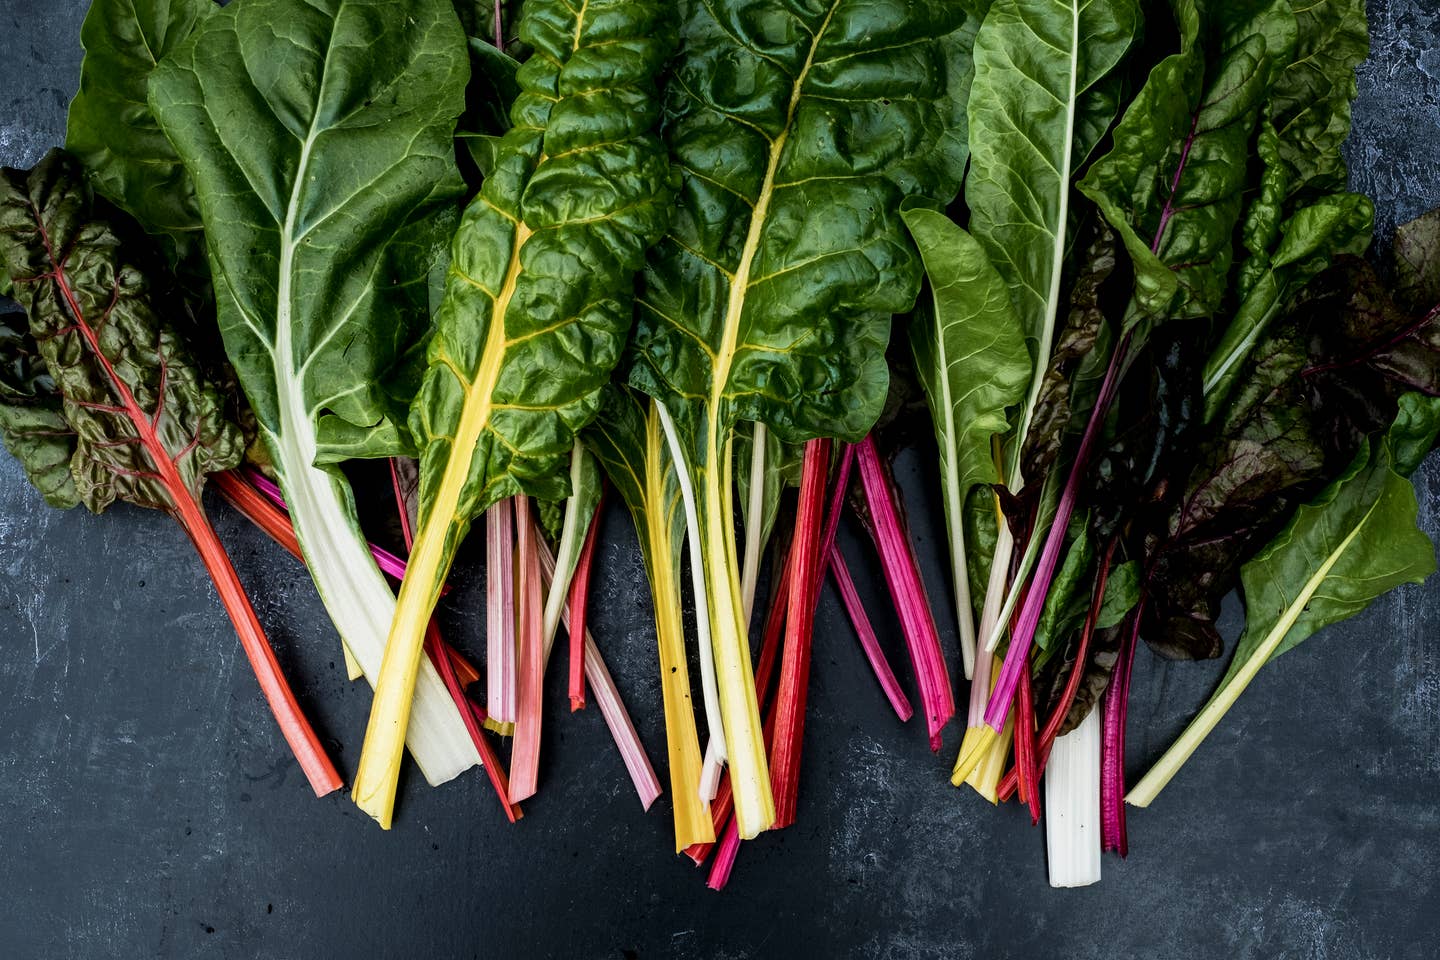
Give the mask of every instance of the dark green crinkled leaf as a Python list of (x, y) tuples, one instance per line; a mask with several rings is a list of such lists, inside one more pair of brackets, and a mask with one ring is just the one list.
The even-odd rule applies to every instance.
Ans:
[[(25, 470), (31, 482), (51, 506), (67, 509), (80, 503), (70, 468), (76, 444), (75, 432), (64, 417), (61, 398), (32, 337), (24, 313), (7, 309), (0, 312), (0, 439)], [(10, 279), (8, 271), (0, 269), (0, 277), (8, 287)]]
[(7, 169), (0, 173), (0, 260), (6, 264), (30, 320), (30, 332), (63, 403), (63, 415), (75, 432), (71, 470), (79, 500), (96, 513), (119, 500), (175, 513), (181, 489), (198, 501), (206, 474), (238, 465), (244, 449), (239, 430), (223, 419), (221, 398), (160, 312), (166, 302), (129, 258), (135, 238), (123, 238), (106, 222), (95, 219), (80, 163), (62, 151), (53, 151), (30, 172)]
[(1233, 257), (1233, 236), (1240, 219), (1249, 178), (1251, 146), (1260, 113), (1275, 77), (1291, 60), (1298, 30), (1287, 0), (1244, 0), (1200, 6), (1193, 0), (1174, 0), (1182, 49), (1157, 65), (1115, 129), (1112, 150), (1096, 162), (1080, 185), (1118, 232), (1135, 268), (1137, 306), (1142, 317), (1209, 317), (1220, 305)]
[(569, 495), (567, 460), (575, 433), (592, 418), (630, 323), (632, 279), (645, 250), (668, 222), (671, 180), (663, 146), (652, 130), (658, 110), (652, 86), (670, 50), (673, 27), (662, 3), (590, 0), (582, 17), (559, 0), (530, 0), (520, 33), (537, 51), (517, 75), (522, 91), (511, 109), (512, 126), (499, 145), (495, 170), (465, 212), (453, 242), (445, 295), (428, 348), (425, 380), (410, 410), (410, 427), (421, 454), (421, 539), (442, 537), (454, 546), (474, 517), (498, 499), (521, 492), (554, 501)]
[(965, 19), (959, 6), (940, 0), (834, 0), (808, 7), (768, 0), (687, 0), (681, 4), (681, 48), (664, 91), (666, 135), (682, 179), (673, 226), (649, 257), (637, 313), (630, 384), (657, 398), (676, 420), (684, 464), (695, 486), (711, 637), (740, 835), (746, 839), (771, 826), (774, 815), (743, 616), (733, 522), (733, 429), (739, 421), (765, 422), (780, 440), (795, 443), (822, 435), (858, 441), (876, 421), (887, 394), (886, 352), (892, 315), (913, 307), (922, 269), (898, 216), (902, 201), (914, 195), (945, 203), (957, 192), (964, 151), (955, 127), (956, 95), (970, 74), (964, 45), (949, 36)]
[(176, 152), (155, 119), (147, 101), (147, 83), (156, 66), (186, 40), (200, 22), (219, 9), (214, 0), (94, 0), (81, 28), (81, 41), (86, 51), (81, 67), (80, 89), (69, 106), (65, 147), (82, 160), (96, 190), (136, 218), (147, 231), (170, 235), (183, 251), (198, 245), (201, 217), (192, 181)]
[(1368, 27), (1364, 0), (1291, 0), (1299, 32), (1292, 60), (1277, 77), (1272, 92), (1271, 115), (1279, 136), (1279, 155), (1286, 167), (1289, 195), (1330, 193), (1345, 188), (1347, 173), (1341, 148), (1351, 129), (1351, 103), (1357, 95), (1356, 67), (1369, 55)]
[[(837, 0), (816, 10), (789, 9), (778, 3), (686, 3), (682, 49), (666, 91), (668, 139), (683, 176), (675, 226), (651, 256), (637, 321), (634, 384), (717, 427), (715, 458), (733, 422), (764, 420), (786, 441), (831, 434), (857, 441), (877, 418), (886, 393), (885, 349), (891, 316), (914, 305), (921, 269), (898, 217), (900, 201), (913, 193), (946, 201), (958, 187), (957, 144), (941, 106), (949, 90), (968, 76), (968, 63), (946, 61), (941, 40), (962, 22), (959, 9), (941, 2)], [(704, 450), (695, 450), (697, 470), (716, 466)]]

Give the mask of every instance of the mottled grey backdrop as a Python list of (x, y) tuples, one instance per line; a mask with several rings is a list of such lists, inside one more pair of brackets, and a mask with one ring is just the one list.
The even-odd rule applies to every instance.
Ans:
[[(1265, 671), (1153, 808), (1131, 813), (1131, 859), (1106, 858), (1103, 883), (1080, 892), (1046, 886), (1043, 837), (1015, 807), (997, 811), (946, 782), (958, 734), (933, 758), (916, 723), (900, 727), (876, 690), (833, 595), (819, 612), (798, 826), (743, 847), (729, 891), (712, 895), (688, 860), (671, 856), (668, 799), (643, 814), (596, 712), (563, 712), (563, 671), (551, 671), (542, 788), (519, 826), (507, 826), (480, 771), (435, 792), (406, 775), (395, 830), (383, 834), (341, 794), (315, 801), (285, 751), (219, 603), (179, 529), (164, 516), (121, 507), (102, 518), (47, 509), (10, 458), (0, 453), (0, 956), (22, 960), (77, 958), (703, 957), (1270, 958), (1436, 957), (1440, 926), (1440, 582), (1399, 591)], [(1355, 186), (1377, 199), (1380, 233), (1440, 202), (1440, 18), (1434, 0), (1371, 0), (1375, 55), (1363, 70), (1351, 153)], [(298, 565), (219, 502), (212, 512), (296, 688), (346, 776), (354, 772), (369, 692), (346, 682), (333, 631)], [(0, 162), (27, 166), (62, 139), (64, 108), (77, 83), (83, 0), (0, 0)], [(628, 522), (609, 514), (595, 605), (596, 632), (657, 764), (665, 754), (647, 594)], [(1130, 729), (1132, 779), (1155, 758), (1206, 696), (1222, 665), (1167, 665), (1142, 650), (1137, 661)], [(912, 455), (901, 462), (932, 593), (944, 595), (938, 516), (927, 463)], [(461, 586), (443, 606), (453, 633), (474, 643), (484, 626), (479, 591)], [(1435, 459), (1417, 477), (1425, 529), (1437, 535)], [(873, 563), (859, 567), (875, 615), (883, 612)], [(478, 568), (473, 553), (461, 559), (457, 582)], [(877, 619), (896, 653), (894, 621)]]

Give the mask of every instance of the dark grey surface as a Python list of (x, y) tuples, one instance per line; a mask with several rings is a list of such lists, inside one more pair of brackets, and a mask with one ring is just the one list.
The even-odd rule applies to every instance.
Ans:
[[(1440, 585), (1403, 589), (1267, 670), (1155, 805), (1130, 814), (1131, 859), (1106, 858), (1104, 882), (1083, 891), (1053, 891), (1046, 886), (1043, 837), (1015, 807), (997, 811), (946, 783), (958, 737), (952, 725), (940, 756), (931, 757), (916, 721), (899, 726), (876, 690), (833, 596), (819, 614), (798, 826), (744, 846), (729, 891), (712, 895), (688, 860), (671, 856), (668, 798), (643, 815), (596, 712), (565, 713), (562, 670), (551, 671), (541, 791), (519, 826), (507, 827), (479, 770), (438, 791), (407, 774), (394, 831), (383, 834), (341, 794), (316, 801), (285, 751), (213, 591), (177, 527), (163, 516), (120, 507), (102, 518), (47, 509), (9, 458), (0, 454), (0, 958), (638, 957), (1159, 957), (1430, 958), (1440, 947), (1440, 647), (1435, 640)], [(1372, 0), (1375, 58), (1363, 69), (1352, 154), (1357, 185), (1377, 198), (1382, 230), (1440, 202), (1440, 20), (1430, 0)], [(353, 773), (370, 697), (346, 681), (334, 635), (300, 567), (221, 504), (212, 510), (296, 688), (345, 775)], [(0, 163), (29, 164), (63, 137), (63, 109), (77, 81), (82, 0), (4, 0), (0, 8)], [(665, 757), (648, 602), (628, 522), (609, 514), (595, 602), (596, 631), (656, 764)], [(1137, 661), (1130, 729), (1132, 779), (1156, 757), (1207, 694), (1221, 665), (1166, 665), (1142, 650)], [(942, 542), (927, 533), (938, 517), (929, 469), (914, 455), (901, 462), (932, 593), (943, 596)], [(453, 635), (475, 640), (484, 625), (478, 592), (460, 588), (443, 609)], [(1437, 534), (1434, 459), (1417, 478), (1424, 527)], [(872, 564), (857, 568), (878, 619), (883, 609)], [(894, 621), (877, 619), (893, 648)]]

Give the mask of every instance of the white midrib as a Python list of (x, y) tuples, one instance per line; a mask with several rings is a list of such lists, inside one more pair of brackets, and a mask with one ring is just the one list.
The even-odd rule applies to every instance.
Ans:
[[(318, 591), (345, 645), (373, 688), (378, 679), (388, 628), (395, 609), (395, 597), (361, 538), (342, 481), (314, 465), (318, 447), (315, 423), (305, 399), (305, 369), (296, 362), (293, 276), (299, 203), (317, 133), (312, 126), (302, 146), (294, 184), (280, 231), (279, 266), (273, 361), (273, 380), (278, 402), (279, 435), (266, 431), (297, 536)], [(428, 783), (444, 783), (479, 762), (479, 757), (440, 677), (429, 663), (423, 663), (406, 742)]]
[[(1021, 423), (1012, 446), (1007, 483), (1012, 492), (1019, 493), (1027, 480), (1020, 469), (1022, 454), (1042, 387), (1052, 348), (1060, 294), (1067, 227), (1077, 90), (1078, 86), (1080, 15), (1079, 0), (1071, 0), (1072, 35), (1065, 130), (1059, 178), (1059, 209), (1052, 253), (1045, 319), (1041, 332), (1030, 388), (1023, 410)], [(992, 654), (997, 647), (1000, 633), (1002, 597), (1006, 590), (1006, 574), (1014, 547), (1013, 535), (1005, 523), (999, 527), (998, 539), (984, 603), (979, 634)], [(1008, 598), (1012, 603), (1019, 586), (1017, 581)]]
[(663, 402), (654, 400), (655, 409), (676, 467), (686, 521), (687, 543), (691, 558), (692, 588), (695, 597), (697, 629), (703, 700), (706, 713), (709, 739), (706, 748), (699, 797), (707, 802), (715, 797), (709, 790), (718, 786), (719, 776), (728, 756), (717, 677), (708, 599), (705, 588), (705, 568), (701, 562), (702, 538), (695, 495), (689, 472), (684, 466), (684, 455), (673, 420)]
[(1331, 571), (1372, 517), (1384, 498), (1379, 496), (1340, 543), (1328, 556), (1286, 608), (1283, 614), (1235, 675), (1202, 710), (1176, 741), (1125, 798), (1127, 803), (1140, 807), (1148, 806), (1173, 777), (1215, 727), (1277, 650), (1315, 594), (1328, 578)]
[(1062, 159), (1059, 169), (1059, 204), (1050, 265), (1049, 287), (1045, 313), (1030, 390), (1026, 400), (1021, 426), (1015, 442), (1010, 480), (1011, 490), (1018, 493), (1026, 481), (1019, 469), (1021, 451), (1028, 433), (1043, 384), (1052, 348), (1060, 297), (1067, 232), (1069, 198), (1078, 84), (1080, 33), (1080, 5), (1078, 0), (1071, 0), (1072, 34), (1069, 59), (1068, 90)]
[(964, 674), (967, 679), (973, 678), (976, 649), (976, 635), (968, 579), (968, 568), (963, 527), (964, 505), (960, 487), (958, 446), (959, 442), (949, 376), (948, 350), (944, 334), (937, 317), (935, 328), (937, 345), (937, 369), (935, 373), (940, 386), (947, 451), (944, 458), (947, 511), (946, 520), (951, 542), (952, 572), (961, 645)]

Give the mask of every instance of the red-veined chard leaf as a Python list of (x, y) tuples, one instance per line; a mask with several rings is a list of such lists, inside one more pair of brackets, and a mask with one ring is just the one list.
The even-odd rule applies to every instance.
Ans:
[[(0, 315), (0, 439), (24, 469), (31, 482), (51, 506), (68, 509), (80, 503), (70, 468), (76, 445), (76, 434), (64, 416), (61, 398), (34, 341), (23, 313), (7, 307)], [(0, 274), (9, 283), (9, 273), (0, 260)]]
[(421, 475), (420, 524), (396, 611), (355, 788), (357, 802), (386, 826), (390, 823), (403, 734), (427, 622), (457, 547), (475, 516), (504, 497), (521, 494), (557, 501), (571, 493), (565, 464), (577, 431), (592, 418), (630, 326), (633, 273), (668, 221), (672, 191), (670, 170), (663, 145), (653, 130), (659, 110), (654, 81), (672, 49), (673, 27), (667, 5), (657, 0), (593, 0), (574, 9), (561, 0), (530, 0), (520, 24), (520, 37), (537, 51), (516, 74), (522, 91), (510, 110), (513, 125), (500, 142), (494, 170), (466, 210), (453, 240), (445, 292), (428, 345), (423, 382), (410, 409), (409, 426), (419, 453)]
[[(339, 472), (316, 464), (354, 452), (394, 452), (400, 432), (386, 375), (429, 318), (428, 278), (455, 220), (450, 212), (463, 188), (454, 161), (453, 129), (461, 109), (468, 66), (463, 33), (448, 0), (244, 0), (211, 15), (151, 75), (150, 107), (194, 180), (213, 274), (221, 334), (269, 451), (312, 576), (346, 647), (372, 684), (378, 679), (395, 598), (358, 529), (351, 490)], [(425, 663), (409, 743), (428, 781), (441, 783), (479, 761), (461, 718), (433, 666)], [(322, 417), (338, 427), (333, 445), (320, 432)]]
[(1233, 234), (1240, 219), (1249, 178), (1249, 158), (1257, 120), (1277, 74), (1289, 63), (1296, 40), (1296, 20), (1286, 0), (1247, 0), (1202, 6), (1191, 0), (1174, 0), (1173, 7), (1180, 35), (1180, 50), (1156, 65), (1114, 131), (1112, 149), (1094, 164), (1078, 188), (1095, 202), (1120, 236), (1134, 266), (1136, 304), (1140, 317), (1209, 317), (1219, 307), (1233, 258)]
[(886, 394), (885, 349), (892, 314), (910, 309), (918, 291), (921, 267), (898, 218), (900, 202), (911, 194), (946, 202), (957, 190), (964, 150), (955, 133), (953, 92), (969, 67), (955, 34), (965, 14), (957, 5), (930, 0), (833, 0), (807, 8), (765, 0), (682, 3), (682, 47), (666, 88), (666, 135), (683, 177), (674, 227), (651, 255), (637, 317), (632, 383), (656, 397), (674, 414), (696, 495), (709, 619), (740, 836), (750, 838), (771, 824), (774, 814), (748, 649), (731, 504), (732, 432), (738, 421), (758, 421), (789, 443), (826, 435), (859, 440), (874, 421)]
[(206, 475), (238, 466), (245, 446), (239, 428), (225, 419), (221, 395), (162, 311), (178, 312), (177, 297), (140, 268), (143, 241), (133, 225), (112, 224), (98, 217), (78, 160), (56, 149), (30, 171), (0, 170), (0, 255), (29, 318), (29, 332), (62, 403), (59, 411), (72, 434), (73, 452), (68, 466), (78, 499), (97, 514), (119, 500), (169, 513), (188, 534), (212, 579), (280, 727), (317, 796), (338, 789), (341, 780), (299, 708), (225, 550), (205, 514), (200, 498)]

